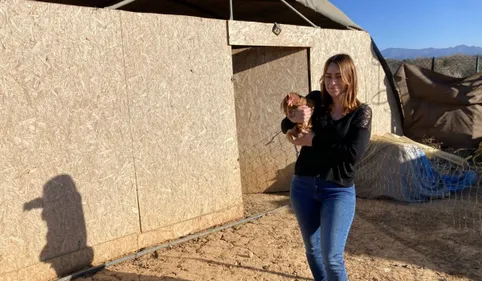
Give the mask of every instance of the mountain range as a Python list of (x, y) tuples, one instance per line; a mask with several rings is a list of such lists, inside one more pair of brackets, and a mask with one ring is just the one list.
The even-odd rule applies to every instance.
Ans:
[(381, 53), (385, 58), (396, 59), (411, 59), (423, 57), (436, 57), (449, 56), (458, 54), (467, 55), (482, 55), (482, 47), (471, 46), (463, 45), (458, 45), (458, 46), (446, 48), (432, 48), (416, 49), (396, 48), (392, 48), (384, 49)]

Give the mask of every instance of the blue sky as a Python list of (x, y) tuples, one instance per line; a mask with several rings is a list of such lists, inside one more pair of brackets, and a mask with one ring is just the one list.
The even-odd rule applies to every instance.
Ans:
[(339, 8), (352, 20), (370, 33), (380, 50), (392, 47), (417, 49), (430, 47), (441, 48), (451, 47), (462, 44), (482, 47), (482, 0), (330, 0), (330, 2)]

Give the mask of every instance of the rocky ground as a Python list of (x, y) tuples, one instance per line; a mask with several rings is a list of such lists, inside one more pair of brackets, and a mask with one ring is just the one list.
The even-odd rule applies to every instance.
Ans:
[[(399, 204), (389, 201), (359, 200), (357, 202), (357, 211), (346, 249), (346, 261), (350, 280), (377, 281), (385, 280), (394, 281), (426, 280), (443, 281), (468, 280), (482, 280), (482, 219), (478, 210), (456, 212), (451, 202), (435, 202), (414, 206)], [(106, 269), (93, 276), (78, 280), (89, 281), (124, 281), (245, 280), (312, 280), (305, 258), (303, 246), (295, 218), (290, 209), (286, 207), (256, 220), (193, 240)], [(275, 194), (245, 195), (245, 214), (249, 216), (288, 204), (289, 200), (287, 193)]]

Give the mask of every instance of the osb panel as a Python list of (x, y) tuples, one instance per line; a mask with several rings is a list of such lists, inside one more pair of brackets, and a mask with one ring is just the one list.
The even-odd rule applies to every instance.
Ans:
[[(1, 275), (0, 273), (0, 280), (5, 281), (21, 281), (25, 280), (32, 281), (43, 281), (55, 279), (58, 275), (63, 276), (67, 275), (71, 272), (83, 269), (91, 263), (93, 266), (101, 264), (108, 260), (121, 257), (136, 251), (140, 248), (139, 247), (137, 242), (138, 234), (133, 234), (124, 237), (78, 251), (71, 253), (46, 261), (46, 263), (38, 263), (34, 265)], [(92, 255), (95, 251), (95, 256), (92, 260)], [(53, 270), (57, 268), (60, 270)]]
[(243, 217), (243, 204), (225, 209), (209, 214), (198, 217), (172, 225), (144, 233), (139, 235), (139, 248), (149, 247), (173, 239), (197, 232), (211, 227), (217, 225), (224, 224), (227, 222), (239, 219)]
[[(74, 271), (79, 270), (91, 263), (93, 267), (107, 261), (122, 257), (137, 251), (139, 249), (161, 244), (161, 243), (203, 230), (214, 226), (219, 225), (242, 218), (244, 209), (242, 204), (236, 206), (221, 210), (185, 221), (180, 222), (152, 231), (140, 234), (134, 234), (110, 241), (56, 258), (21, 269), (3, 274), (0, 274), (0, 280), (5, 281), (17, 281), (21, 280), (38, 281), (53, 280), (57, 275), (64, 276)], [(54, 268), (60, 269), (57, 272)]]
[(262, 24), (255, 22), (232, 21), (228, 21), (228, 28), (229, 32), (228, 36), (230, 45), (255, 46), (292, 47), (308, 47), (313, 45), (316, 37), (314, 34), (318, 34), (319, 30), (313, 28), (301, 26), (280, 24), (277, 26), (281, 28), (281, 32), (277, 36), (273, 31), (274, 24)]
[(233, 65), (238, 141), (243, 193), (286, 191), (289, 189), (293, 169), (292, 164), (296, 159), (296, 152), (294, 146), (286, 139), (284, 134), (280, 133), (280, 122), (284, 115), (280, 108), (280, 102), (289, 91), (296, 91), (304, 95), (309, 92), (308, 55), (306, 48), (252, 47), (252, 48), (233, 49)]
[(233, 90), (232, 82), (231, 49), (227, 44), (226, 35), (226, 22), (197, 18), (161, 15), (122, 13), (122, 20), (126, 61), (126, 69), (131, 109), (134, 147), (141, 211), (141, 219), (142, 231), (149, 231), (233, 206), (238, 205), (242, 202), (238, 158)]
[(229, 23), (229, 41), (230, 45), (253, 46), (310, 46), (310, 68), (311, 86), (313, 90), (320, 88), (319, 82), (325, 61), (331, 56), (338, 53), (347, 53), (353, 58), (357, 67), (359, 78), (359, 98), (370, 105), (373, 110), (373, 134), (381, 134), (387, 132), (402, 133), (398, 109), (396, 102), (391, 90), (387, 93), (388, 84), (385, 75), (377, 58), (371, 47), (370, 34), (361, 31), (335, 30), (317, 28), (282, 25), (282, 31), (278, 37), (271, 30), (272, 24), (257, 23), (233, 21)]
[[(58, 271), (65, 269), (62, 265), (48, 262), (52, 258), (139, 231), (130, 138), (128, 127), (127, 103), (122, 61), (121, 40), (118, 15), (107, 11), (31, 2), (12, 2), (2, 1), (0, 5), (0, 118), (0, 168), (0, 230), (0, 274), (29, 266), (42, 261)], [(94, 257), (89, 250), (79, 264), (83, 264)]]

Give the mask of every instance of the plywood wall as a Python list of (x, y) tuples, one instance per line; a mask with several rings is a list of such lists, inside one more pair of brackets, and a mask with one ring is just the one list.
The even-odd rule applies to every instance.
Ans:
[(2, 1), (0, 5), (0, 177), (0, 280), (45, 280), (149, 246), (240, 217), (243, 213), (242, 205), (232, 83), (231, 50), (226, 41), (226, 25), (221, 21), (169, 16), (137, 15), (133, 13), (22, 1)]

